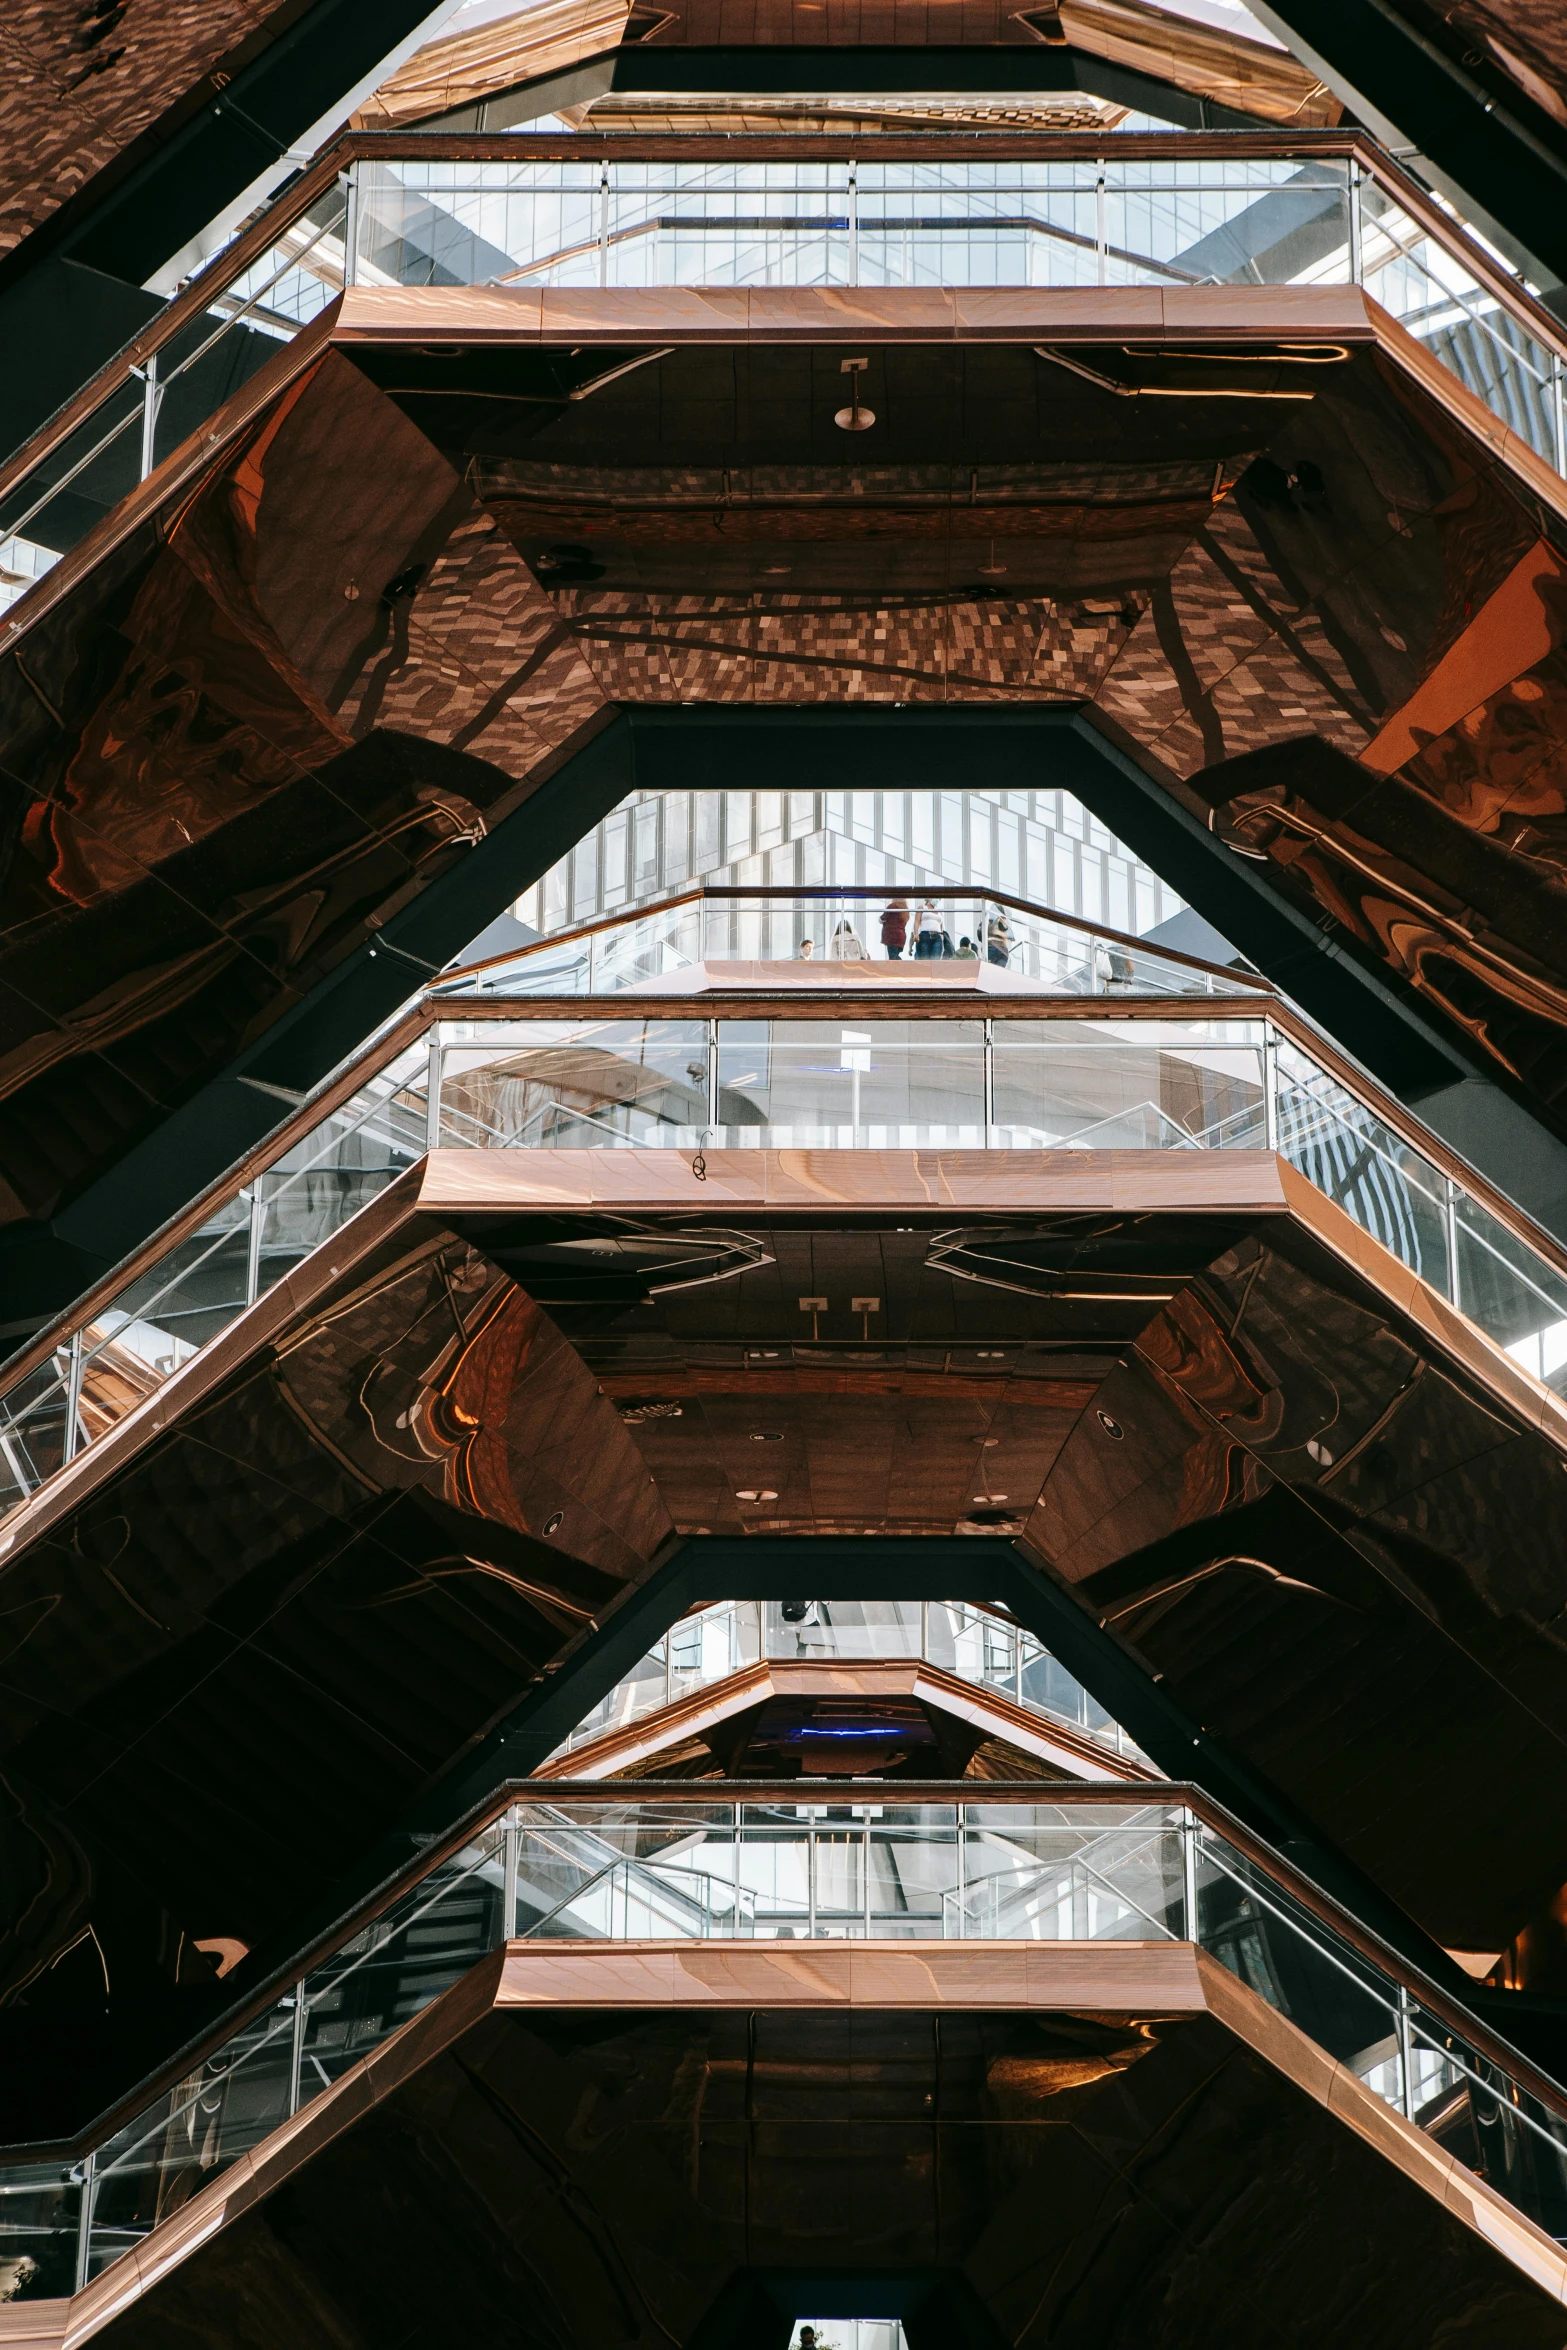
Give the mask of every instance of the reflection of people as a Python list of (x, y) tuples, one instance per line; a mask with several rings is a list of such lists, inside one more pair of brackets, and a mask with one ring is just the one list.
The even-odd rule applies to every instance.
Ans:
[(1092, 992), (1096, 993), (1107, 992), (1113, 973), (1113, 965), (1109, 950), (1104, 941), (1096, 938), (1092, 947), (1091, 964), (1093, 985)]
[(813, 959), (814, 953), (814, 941), (807, 936), (799, 942), (797, 958), (804, 961)]
[(1012, 936), (1004, 909), (998, 907), (989, 919), (985, 932), (987, 959), (993, 965), (1006, 966), (1009, 961), (1012, 944)]
[(956, 952), (956, 959), (974, 960), (978, 959), (977, 951), (970, 936), (964, 934), (960, 939)]
[(1134, 966), (1132, 957), (1124, 948), (1112, 946), (1109, 950), (1110, 974), (1110, 985), (1116, 987), (1129, 987), (1134, 979)]
[(881, 942), (889, 959), (901, 959), (907, 938), (908, 912), (907, 901), (900, 897), (893, 897), (881, 916), (880, 931)]
[(932, 898), (926, 897), (922, 902), (915, 920), (915, 959), (931, 959), (941, 956), (942, 923)]
[(833, 959), (865, 959), (865, 950), (848, 916), (841, 917), (835, 927), (829, 952)]

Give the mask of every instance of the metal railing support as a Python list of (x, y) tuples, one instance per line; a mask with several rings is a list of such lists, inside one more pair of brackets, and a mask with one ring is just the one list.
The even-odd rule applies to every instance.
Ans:
[(288, 2111), (291, 2117), (299, 2110), (307, 2008), (304, 1979), (297, 1982), (294, 1990), (292, 2031), (290, 2037), (290, 2072)]
[(441, 1098), (443, 1075), (443, 1050), (439, 1027), (433, 1027), (429, 1036), (427, 1066), (426, 1132), (426, 1151), (439, 1150), (442, 1125)]
[(1406, 2119), (1413, 2120), (1416, 2108), (1413, 2072), (1413, 2041), (1410, 2022), (1410, 1999), (1406, 1988), (1401, 1983), (1397, 1988), (1397, 2006), (1396, 2029), (1399, 2072), (1400, 2108)]
[(508, 1812), (503, 1844), (503, 1876), (501, 1922), (501, 1939), (506, 1942), (515, 1937), (521, 1832), (517, 1809), (514, 1805)]
[(351, 162), (340, 181), (344, 191), (344, 248), (343, 281), (346, 290), (357, 282), (360, 196), (359, 165)]
[(1184, 1810), (1181, 1823), (1182, 1889), (1184, 1939), (1196, 1945), (1200, 1940), (1200, 1919), (1198, 1903), (1197, 1848), (1198, 1824), (1190, 1811)]
[(96, 2152), (89, 2151), (80, 2166), (80, 2188), (74, 2290), (79, 2294), (90, 2280), (91, 2237), (96, 2185)]
[(163, 388), (158, 381), (158, 354), (152, 353), (143, 368), (134, 371), (140, 376), (143, 385), (139, 479), (146, 480), (156, 467), (156, 430), (163, 397)]
[(62, 1435), (62, 1461), (69, 1464), (76, 1456), (81, 1432), (80, 1411), (84, 1362), (84, 1331), (80, 1328), (73, 1333), (69, 1345), (64, 1424)]

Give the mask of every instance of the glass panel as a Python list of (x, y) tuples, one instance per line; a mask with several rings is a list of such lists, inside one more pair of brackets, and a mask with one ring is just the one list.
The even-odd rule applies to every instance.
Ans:
[(1204, 1828), (1198, 1835), (1199, 1941), (1251, 1988), (1452, 2154), (1559, 2240), (1567, 2229), (1567, 2125), (1476, 2051), (1227, 1842)]
[(402, 284), (921, 286), (1335, 282), (1349, 275), (1349, 227), (1344, 163), (1173, 157), (1136, 163), (1006, 161), (990, 163), (680, 162), (577, 165), (381, 163), (360, 167), (360, 253), (373, 275)]
[(719, 1122), (714, 1138), (726, 1146), (903, 1148), (942, 1144), (977, 1147), (984, 1141), (984, 1030), (979, 1022), (799, 1021), (723, 1022), (719, 1032)]
[(441, 1865), (430, 1878), (307, 1978), (299, 2089), (301, 2103), (320, 2092), (390, 2034), (456, 1982), (503, 1938), (501, 1836), (492, 1829), (476, 1844)]
[(89, 2274), (97, 2274), (276, 2128), (292, 2111), (293, 1996), (249, 2026), (107, 2142), (98, 2154), (93, 2192)]
[(1279, 1151), (1315, 1185), (1406, 1264), (1446, 1296), (1451, 1294), (1448, 1260), (1445, 1182), (1431, 1164), (1293, 1046), (1281, 1039), (1277, 1045), (1277, 1129)]
[(257, 1292), (261, 1294), (331, 1235), (424, 1153), (427, 1140), (428, 1045), (422, 1041), (395, 1060), (258, 1179), (262, 1221), (257, 1242)]
[(1508, 1350), (1527, 1369), (1558, 1392), (1567, 1391), (1567, 1284), (1476, 1202), (1460, 1195), (1454, 1202), (1454, 1236), (1457, 1258), (1457, 1297), (1462, 1313)]
[(693, 1146), (708, 1127), (708, 1044), (704, 1021), (504, 1022), (477, 1030), (445, 1029), (440, 1138), (444, 1147), (586, 1147), (630, 1143)]
[[(492, 994), (599, 993), (671, 980), (699, 963), (877, 962), (898, 973), (929, 977), (931, 963), (985, 964), (992, 988), (1000, 971), (1034, 991), (1075, 995), (1246, 993), (1253, 983), (1243, 975), (1192, 969), (1136, 941), (1097, 936), (1048, 916), (969, 894), (858, 890), (745, 898), (716, 896), (658, 909), (577, 937), (554, 940), (498, 962), (462, 990)], [(694, 485), (693, 499), (718, 495), (717, 475), (709, 491)], [(1013, 482), (1011, 491), (1026, 496), (1028, 483)], [(991, 483), (989, 490), (1004, 497), (1008, 485)]]
[(1422, 230), (1388, 192), (1368, 181), (1362, 196), (1363, 281), (1366, 290), (1494, 412), (1549, 462), (1558, 463), (1557, 422), (1551, 353), (1476, 280), (1462, 259)]
[(1098, 1024), (998, 1021), (994, 1029), (996, 1141), (1003, 1147), (1142, 1148), (1263, 1147), (1265, 1133), (1261, 1029), (1251, 1024), (1169, 1028), (1142, 1023)]
[(638, 1932), (699, 1938), (858, 1937), (915, 1932), (935, 1938), (1162, 1939), (1179, 1930), (1182, 1870), (1179, 1834), (1162, 1808), (1130, 1804), (1075, 1814), (1069, 1805), (870, 1806), (817, 1803), (744, 1806), (695, 1822), (687, 1815), (667, 1832), (612, 1819), (591, 1826), (582, 1817), (536, 1825), (524, 1809), (522, 1870), (535, 1920), (520, 1931), (568, 1939)]
[(45, 2165), (19, 2165), (7, 2170), (0, 2180), (0, 2302), (67, 2297), (75, 2290), (81, 2190), (73, 2173), (57, 2162)]

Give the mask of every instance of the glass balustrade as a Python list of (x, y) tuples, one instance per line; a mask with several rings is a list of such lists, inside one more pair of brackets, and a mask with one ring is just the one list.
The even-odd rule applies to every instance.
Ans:
[(957, 1602), (747, 1602), (722, 1602), (683, 1619), (581, 1721), (557, 1752), (562, 1756), (651, 1716), (680, 1699), (765, 1659), (812, 1662), (922, 1659), (977, 1687), (997, 1692), (1042, 1718), (1084, 1733), (1117, 1754), (1142, 1759), (1134, 1742), (1078, 1681), (1026, 1630), (1003, 1617)]
[(1475, 275), (1456, 234), (1448, 240), (1410, 212), (1394, 186), (1345, 156), (1237, 158), (1190, 140), (1161, 156), (1118, 157), (1111, 136), (1101, 156), (1052, 161), (608, 161), (368, 162), (359, 164), (356, 269), (364, 283), (590, 287), (1023, 287), (1362, 284), (1370, 295), (1559, 471), (1564, 465), (1561, 373), (1554, 352)]
[(875, 964), (877, 982), (910, 980), (911, 985), (972, 982), (981, 963), (987, 984), (1075, 996), (1227, 996), (1254, 992), (1253, 976), (1182, 961), (1134, 939), (1096, 931), (1012, 900), (971, 893), (874, 893), (859, 889), (765, 894), (715, 891), (630, 913), (617, 921), (530, 946), (461, 982), (464, 993), (523, 995), (603, 994), (673, 984), (699, 964), (829, 963), (841, 985), (871, 977), (863, 966)]
[(1328, 1924), (1286, 1875), (1166, 1794), (889, 1801), (860, 1787), (825, 1800), (548, 1796), (543, 1790), (501, 1812), (363, 1929), (74, 2165), (33, 2161), (0, 2169), (0, 2297), (23, 2300), (66, 2295), (102, 2272), (504, 1941), (833, 1940), (1088, 1943), (1195, 1941), (1316, 2044), (1550, 2234), (1567, 2239), (1567, 2118), (1519, 2079), (1495, 2044), (1483, 2050), (1347, 1925)]
[(1037, 1007), (953, 1002), (941, 1018), (887, 1018), (884, 999), (831, 1017), (666, 1018), (628, 1006), (624, 1017), (534, 1015), (526, 997), (485, 999), (485, 1017), (461, 1017), (463, 998), (449, 991), (431, 999), (431, 1029), (369, 1072), (360, 1090), (231, 1197), (0, 1396), (0, 1512), (17, 1504), (107, 1430), (433, 1145), (445, 1149), (619, 1148), (657, 1149), (1273, 1150), (1542, 1382), (1567, 1393), (1567, 1278), (1266, 1018), (1180, 1015), (1131, 991), (1099, 1016), (1041, 1017)]
[(1567, 471), (1561, 346), (1437, 201), (1419, 196), (1372, 148), (1304, 140), (1296, 154), (1236, 157), (1223, 136), (1174, 132), (1152, 153), (1146, 134), (1124, 155), (1113, 132), (1097, 157), (879, 162), (871, 160), (738, 162), (719, 153), (676, 161), (527, 159), (525, 135), (499, 137), (492, 159), (451, 162), (343, 155), (341, 177), (273, 200), (271, 246), (217, 261), (188, 295), (161, 349), (133, 366), (133, 344), (96, 379), (86, 413), (63, 439), (46, 430), (0, 501), (0, 533), (28, 546), (34, 569), (44, 568), (210, 417), (276, 348), (318, 317), (346, 285), (559, 287), (1026, 287), (1358, 284), (1557, 472)]

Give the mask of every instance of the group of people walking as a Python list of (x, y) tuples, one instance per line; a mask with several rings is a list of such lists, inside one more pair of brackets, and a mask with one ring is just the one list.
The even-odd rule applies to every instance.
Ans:
[[(888, 960), (902, 960), (907, 950), (917, 960), (944, 959), (979, 960), (981, 946), (965, 933), (955, 945), (934, 899), (927, 895), (914, 909), (903, 896), (890, 898), (880, 917), (880, 941)], [(997, 905), (984, 922), (981, 941), (986, 961), (1004, 967), (1010, 962), (1014, 938), (1004, 909)], [(849, 916), (840, 916), (827, 950), (833, 960), (865, 960), (867, 951)], [(814, 941), (803, 939), (799, 948), (800, 959), (814, 959)]]

